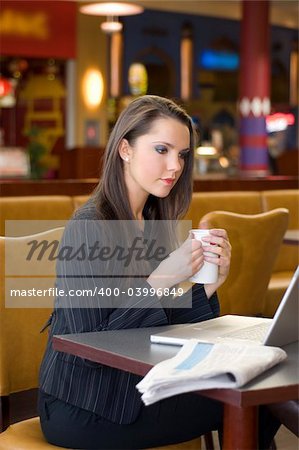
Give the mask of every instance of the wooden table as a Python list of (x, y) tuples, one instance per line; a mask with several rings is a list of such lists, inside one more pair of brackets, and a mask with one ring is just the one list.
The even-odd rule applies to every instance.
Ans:
[[(210, 398), (218, 400), (224, 403), (224, 435), (223, 450), (230, 450), (238, 449), (247, 450), (257, 449), (257, 410), (259, 405), (298, 398), (298, 342), (284, 347), (289, 356), (284, 362), (261, 375), (241, 389), (216, 389), (201, 391), (200, 394)], [(73, 354), (95, 362), (144, 376), (154, 365), (175, 355), (179, 347), (150, 343), (150, 333), (166, 330), (170, 327), (159, 327), (157, 328), (146, 328), (54, 336), (53, 341), (54, 348), (59, 351)]]
[(295, 245), (299, 245), (299, 230), (287, 230), (284, 236), (283, 241), (284, 244)]

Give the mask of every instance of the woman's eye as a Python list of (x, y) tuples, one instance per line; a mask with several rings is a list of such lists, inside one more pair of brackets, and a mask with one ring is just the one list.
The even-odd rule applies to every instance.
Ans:
[(156, 144), (155, 149), (158, 153), (163, 154), (167, 152), (167, 147), (163, 145), (157, 145)]

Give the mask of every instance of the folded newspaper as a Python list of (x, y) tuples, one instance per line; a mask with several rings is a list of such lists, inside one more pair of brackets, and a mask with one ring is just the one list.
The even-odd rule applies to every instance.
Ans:
[(258, 344), (248, 345), (241, 343), (221, 343), (217, 344), (201, 343), (194, 339), (190, 339), (173, 358), (163, 361), (152, 368), (148, 374), (136, 386), (142, 396), (143, 402), (148, 405), (168, 397), (186, 392), (215, 388), (239, 388), (266, 370), (284, 360), (287, 356), (284, 350), (274, 347), (262, 346)]

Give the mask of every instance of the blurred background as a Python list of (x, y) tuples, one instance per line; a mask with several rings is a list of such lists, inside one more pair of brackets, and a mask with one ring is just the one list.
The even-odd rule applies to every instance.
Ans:
[(1, 63), (0, 72), (0, 173), (1, 179), (69, 179), (98, 178), (101, 168), (100, 159), (110, 131), (120, 112), (134, 97), (145, 94), (155, 94), (173, 98), (184, 106), (193, 119), (198, 132), (194, 178), (210, 175), (217, 177), (287, 175), (298, 176), (298, 1), (292, 1), (162, 1), (135, 1), (133, 5), (141, 7), (136, 11), (123, 12), (114, 8), (115, 2), (103, 11), (84, 9), (88, 5), (102, 2), (58, 1), (14, 1), (2, 0), (0, 10)]

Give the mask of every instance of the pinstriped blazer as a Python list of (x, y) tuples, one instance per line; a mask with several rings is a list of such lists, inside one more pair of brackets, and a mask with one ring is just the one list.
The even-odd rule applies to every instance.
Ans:
[[(146, 295), (130, 298), (128, 302), (117, 308), (112, 305), (112, 298), (108, 301), (101, 296), (93, 295), (92, 304), (90, 298), (58, 296), (55, 301), (55, 306), (51, 321), (48, 343), (40, 369), (40, 389), (45, 392), (63, 401), (98, 414), (106, 419), (118, 424), (128, 424), (135, 421), (143, 405), (135, 385), (141, 380), (139, 376), (105, 366), (68, 354), (54, 351), (52, 344), (52, 336), (56, 334), (79, 333), (97, 331), (158, 326), (170, 324), (189, 323), (210, 319), (219, 315), (219, 305), (216, 293), (208, 300), (202, 285), (194, 285), (192, 289), (192, 307), (185, 307), (165, 308), (161, 299), (154, 295)], [(99, 268), (99, 263), (89, 263), (80, 264), (74, 258), (70, 261), (57, 261), (57, 288), (66, 292), (72, 290), (82, 289), (102, 282), (102, 278), (97, 278), (96, 274), (106, 267)], [(97, 218), (96, 210), (92, 205), (88, 205), (76, 215), (75, 220), (70, 221), (65, 230), (61, 245), (64, 249), (77, 243), (78, 249), (84, 242), (87, 246), (90, 242), (90, 230), (86, 226), (87, 221), (95, 222)], [(134, 282), (134, 289), (150, 288), (144, 278), (136, 278)], [(81, 221), (78, 228), (77, 220)]]

